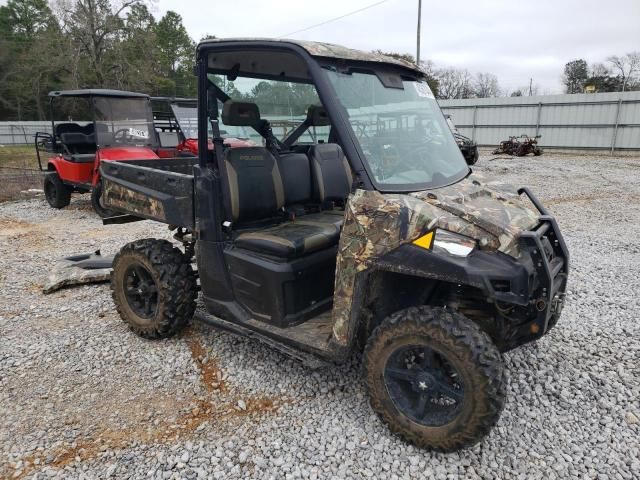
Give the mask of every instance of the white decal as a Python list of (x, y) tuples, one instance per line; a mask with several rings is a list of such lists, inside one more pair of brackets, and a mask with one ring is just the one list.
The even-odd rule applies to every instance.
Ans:
[(147, 138), (149, 133), (145, 130), (132, 128), (129, 128), (129, 135), (133, 137)]

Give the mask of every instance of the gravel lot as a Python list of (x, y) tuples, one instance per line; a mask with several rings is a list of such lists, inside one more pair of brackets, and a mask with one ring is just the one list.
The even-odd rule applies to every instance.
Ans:
[(40, 198), (0, 205), (0, 477), (15, 478), (417, 478), (572, 478), (625, 479), (640, 478), (640, 198), (640, 159), (548, 154), (536, 158), (492, 160), (483, 155), (476, 170), (496, 175), (511, 183), (530, 185), (557, 216), (573, 256), (568, 301), (559, 325), (542, 340), (505, 355), (509, 371), (508, 402), (500, 422), (483, 443), (465, 451), (446, 455), (421, 451), (391, 436), (371, 410), (359, 379), (359, 360), (329, 370), (311, 371), (256, 342), (194, 324), (178, 338), (157, 342), (145, 341), (130, 333), (114, 311), (107, 284), (70, 288), (44, 297), (39, 289), (54, 258), (98, 249), (113, 254), (124, 242), (151, 236), (169, 237), (165, 226), (147, 222), (105, 227), (91, 210), (88, 197), (76, 196), (69, 208), (55, 212)]

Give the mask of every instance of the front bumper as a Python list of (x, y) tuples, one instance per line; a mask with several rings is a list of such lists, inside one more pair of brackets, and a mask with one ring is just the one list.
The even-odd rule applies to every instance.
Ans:
[(520, 236), (520, 248), (531, 260), (531, 266), (534, 272), (531, 288), (531, 294), (537, 314), (533, 320), (521, 328), (519, 334), (524, 335), (532, 335), (537, 338), (543, 335), (552, 326), (557, 322), (563, 308), (569, 271), (570, 255), (567, 247), (556, 221), (533, 194), (525, 187), (518, 189), (518, 194), (525, 194), (541, 214), (540, 223), (535, 230), (523, 232)]

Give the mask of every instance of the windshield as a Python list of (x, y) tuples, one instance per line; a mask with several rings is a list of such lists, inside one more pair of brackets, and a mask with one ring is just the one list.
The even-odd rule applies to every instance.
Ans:
[[(171, 106), (177, 122), (183, 134), (186, 139), (198, 139), (198, 127), (197, 106), (195, 105), (174, 103)], [(242, 126), (232, 126), (224, 125), (220, 120), (220, 133), (222, 138), (248, 139), (250, 137), (249, 128)], [(208, 137), (212, 138), (211, 126), (209, 125)], [(219, 101), (219, 110), (222, 110), (222, 103)]]
[(394, 86), (385, 86), (374, 72), (339, 73), (333, 70), (327, 70), (328, 75), (336, 91), (338, 98), (348, 112), (350, 124), (359, 142), (374, 180), (384, 190), (406, 191), (433, 188), (453, 183), (464, 177), (469, 172), (466, 163), (431, 91), (425, 82), (406, 80), (397, 75), (380, 74), (386, 76), (386, 83)]
[(154, 128), (153, 117), (149, 99), (143, 98), (95, 97), (94, 102), (97, 142), (98, 146), (115, 146), (122, 145), (155, 147), (157, 143), (157, 136)]

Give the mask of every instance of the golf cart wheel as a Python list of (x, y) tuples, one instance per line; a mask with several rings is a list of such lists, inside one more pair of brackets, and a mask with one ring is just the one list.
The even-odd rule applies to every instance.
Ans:
[(46, 199), (51, 207), (59, 209), (68, 206), (70, 203), (71, 193), (71, 189), (62, 182), (57, 172), (53, 171), (46, 174), (44, 178), (44, 182), (43, 187)]
[(473, 445), (482, 439), (497, 422), (505, 402), (504, 367), (500, 353), (487, 335), (472, 321), (458, 313), (440, 308), (422, 306), (408, 308), (390, 315), (375, 329), (366, 346), (364, 356), (364, 374), (372, 408), (396, 435), (420, 447), (441, 451), (452, 451)]
[(533, 152), (535, 156), (539, 156), (543, 154), (543, 149), (539, 148), (535, 148)]
[(91, 202), (94, 209), (99, 216), (103, 218), (112, 217), (117, 213), (104, 207), (101, 200), (102, 194), (102, 182), (98, 181), (94, 188), (92, 189), (91, 194)]
[(196, 279), (189, 259), (169, 241), (156, 239), (143, 239), (126, 244), (114, 258), (111, 279), (112, 296), (118, 312), (130, 329), (143, 338), (156, 339), (169, 337), (177, 333), (189, 322), (195, 312), (196, 288)]

